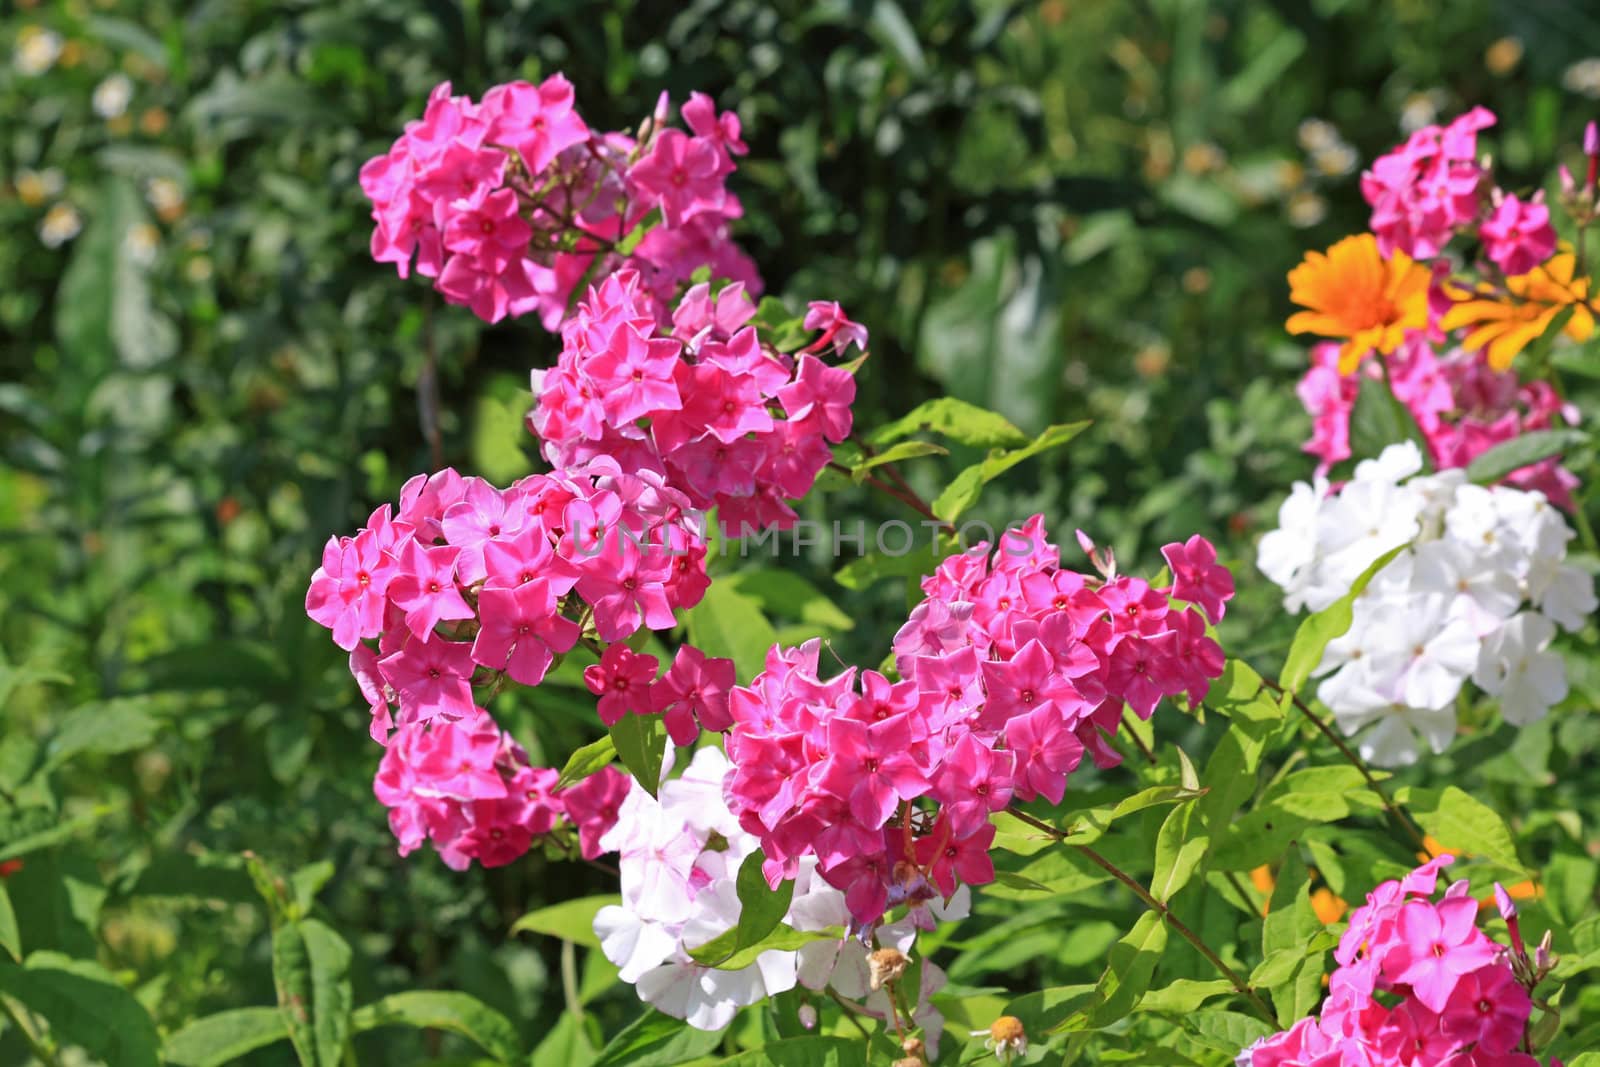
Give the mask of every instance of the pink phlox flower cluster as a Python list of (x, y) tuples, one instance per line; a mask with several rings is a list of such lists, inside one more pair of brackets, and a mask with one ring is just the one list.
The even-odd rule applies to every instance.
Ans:
[(1479, 226), (1478, 233), (1489, 259), (1508, 276), (1525, 274), (1552, 256), (1557, 248), (1557, 235), (1550, 221), (1550, 212), (1541, 191), (1525, 202), (1513, 194), (1504, 195), (1490, 215)]
[(1329, 979), (1329, 994), (1317, 1016), (1299, 1020), (1291, 1029), (1259, 1041), (1238, 1058), (1242, 1067), (1417, 1067), (1424, 1064), (1446, 1067), (1541, 1067), (1539, 1059), (1518, 1050), (1532, 1012), (1532, 999), (1511, 966), (1508, 950), (1489, 939), (1477, 925), (1479, 903), (1468, 895), (1467, 881), (1456, 881), (1435, 901), (1438, 871), (1454, 858), (1444, 854), (1401, 879), (1378, 886), (1355, 912), (1333, 956), (1339, 965)]
[(697, 738), (702, 727), (715, 733), (726, 730), (732, 723), (728, 710), (728, 694), (734, 683), (735, 669), (732, 659), (709, 657), (692, 645), (680, 645), (667, 672), (658, 678), (658, 659), (618, 643), (607, 647), (599, 662), (585, 669), (585, 683), (599, 698), (598, 710), (603, 723), (609, 727), (620, 721), (627, 714), (660, 714), (674, 744), (688, 746)]
[[(1519, 382), (1515, 370), (1493, 371), (1482, 355), (1453, 350), (1438, 356), (1422, 335), (1412, 335), (1388, 360), (1390, 384), (1395, 396), (1407, 407), (1422, 431), (1434, 466), (1439, 469), (1463, 468), (1486, 450), (1527, 432), (1578, 424), (1577, 407), (1564, 403), (1547, 381)], [(1380, 380), (1383, 371), (1375, 359), (1365, 361), (1357, 374), (1338, 374), (1338, 345), (1326, 343), (1312, 347), (1311, 365), (1296, 389), (1313, 422), (1313, 434), (1303, 449), (1319, 459), (1319, 476), (1351, 456), (1349, 426), (1363, 375)], [(1579, 479), (1553, 457), (1512, 472), (1503, 481), (1518, 488), (1540, 491), (1554, 503), (1570, 512)]]
[(449, 469), (405, 483), (397, 510), (384, 504), (355, 536), (330, 538), (306, 596), (309, 617), (332, 630), (337, 644), (352, 652), (351, 667), (372, 708), (374, 736), (382, 740), (393, 725), (473, 717), (473, 677), (481, 669), (532, 687), (541, 683), (557, 656), (572, 649), (580, 637), (577, 619), (586, 608), (600, 640), (615, 643), (643, 628), (666, 630), (676, 625), (676, 612), (697, 604), (707, 587), (704, 538), (691, 516), (688, 501), (650, 472), (623, 473), (615, 464), (597, 460), (579, 473), (532, 475), (503, 490)]
[[(846, 937), (850, 916), (842, 893), (816, 874), (816, 858), (807, 856), (794, 871), (794, 890), (784, 922), (799, 932), (835, 932), (792, 950), (763, 951), (751, 965), (735, 971), (699, 964), (689, 953), (736, 926), (742, 909), (735, 882), (743, 862), (758, 851), (761, 839), (743, 828), (724, 800), (724, 782), (732, 768), (724, 752), (709, 746), (698, 751), (681, 775), (663, 782), (657, 797), (632, 782), (616, 823), (602, 846), (619, 854), (621, 903), (601, 909), (593, 923), (602, 951), (645, 1002), (700, 1029), (717, 1030), (729, 1024), (739, 1009), (798, 986), (855, 1000), (864, 1012), (887, 1018), (889, 1006), (883, 991), (871, 991), (866, 957), (873, 947), (893, 946), (909, 954), (917, 931), (965, 917), (971, 900), (964, 889), (948, 903), (926, 901), (896, 923), (878, 927), (873, 938)], [(942, 971), (925, 959), (924, 989), (913, 1012), (930, 1049), (936, 1049), (943, 1020), (929, 998), (946, 981)], [(668, 770), (682, 750), (668, 747)]]
[[(658, 316), (694, 271), (704, 266), (757, 292), (762, 285), (753, 263), (729, 237), (727, 223), (743, 214), (738, 201), (724, 186), (735, 156), (746, 152), (736, 115), (717, 113), (709, 97), (695, 92), (682, 111), (692, 133), (653, 122), (644, 144), (625, 133), (593, 131), (575, 109), (573, 87), (562, 74), (554, 74), (538, 85), (518, 81), (493, 87), (479, 101), (452, 95), (449, 82), (435, 87), (421, 119), (412, 121), (386, 154), (370, 160), (360, 171), (361, 187), (373, 204), (372, 256), (407, 277), (413, 264), (451, 302), (468, 307), (487, 322), (534, 312), (553, 331), (565, 317), (572, 293), (583, 277), (629, 267), (646, 279), (645, 301)], [(627, 254), (622, 242), (659, 209), (661, 221)]]
[(1067, 779), (1087, 750), (1104, 766), (1120, 758), (1106, 740), (1120, 725), (1124, 703), (1147, 719), (1162, 696), (1202, 697), (1225, 663), (1200, 611), (1171, 606), (1173, 595), (1188, 596), (1218, 619), (1233, 590), (1232, 579), (1203, 538), (1166, 546), (1176, 577), (1175, 587), (1155, 588), (1137, 578), (1120, 577), (1103, 583), (1060, 567), (1058, 550), (1045, 539), (1042, 515), (1005, 534), (991, 556), (987, 545), (947, 559), (922, 585), (928, 595), (894, 639), (898, 682), (875, 671), (847, 671), (825, 680), (819, 672), (820, 642), (770, 650), (763, 673), (731, 693), (727, 750), (735, 767), (726, 784), (730, 807), (761, 842), (769, 882), (792, 876), (803, 858), (815, 855), (821, 878), (842, 890), (854, 922), (868, 928), (892, 906), (951, 895), (960, 884), (981, 885), (993, 879), (991, 814), (1015, 799), (1061, 801)]
[[(533, 373), (537, 404), (529, 421), (547, 459), (559, 468), (607, 456), (631, 470), (652, 471), (683, 492), (696, 509), (717, 508), (725, 528), (787, 528), (796, 517), (787, 501), (805, 496), (851, 427), (856, 384), (850, 370), (828, 365), (810, 351), (792, 357), (764, 344), (752, 320), (756, 310), (744, 286), (736, 282), (714, 293), (708, 284), (691, 286), (673, 310), (669, 332), (658, 327), (639, 274), (623, 270), (591, 289), (562, 330), (563, 346), (556, 368)], [(865, 343), (865, 330), (836, 312), (820, 327), (828, 344)]]
[(567, 790), (557, 790), (557, 770), (530, 766), (526, 752), (479, 707), (469, 717), (400, 726), (387, 746), (374, 782), (374, 794), (388, 809), (388, 820), (404, 856), (429, 840), (449, 867), (463, 871), (474, 859), (485, 867), (504, 866), (525, 854), (537, 842), (564, 826), (577, 832), (581, 853), (588, 859), (600, 855), (599, 839), (615, 824), (629, 778), (610, 766)]
[(1372, 208), (1370, 226), (1385, 257), (1398, 250), (1420, 261), (1436, 258), (1455, 233), (1478, 219), (1483, 200), (1486, 171), (1477, 159), (1477, 133), (1495, 123), (1494, 114), (1479, 106), (1444, 126), (1428, 126), (1414, 132), (1405, 142), (1375, 161), (1361, 179), (1362, 193)]

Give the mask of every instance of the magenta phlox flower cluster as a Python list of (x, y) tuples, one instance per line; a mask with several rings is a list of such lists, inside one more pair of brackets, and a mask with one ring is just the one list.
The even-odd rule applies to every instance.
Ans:
[(826, 364), (817, 354), (825, 347), (841, 352), (848, 343), (865, 348), (866, 329), (846, 318), (836, 304), (812, 303), (805, 322), (822, 335), (807, 349), (791, 356), (765, 343), (751, 321), (757, 310), (738, 281), (714, 293), (708, 283), (692, 286), (674, 308), (669, 326), (659, 327), (640, 274), (623, 270), (591, 289), (562, 330), (563, 348), (556, 367), (533, 374), (537, 401), (529, 420), (547, 459), (559, 469), (610, 456), (627, 469), (652, 471), (683, 492), (697, 509), (717, 508), (725, 528), (787, 528), (796, 518), (787, 501), (805, 496), (832, 455), (830, 447), (850, 434), (856, 385), (851, 370)]
[[(1515, 370), (1492, 371), (1483, 355), (1454, 350), (1438, 356), (1424, 337), (1415, 333), (1387, 360), (1391, 392), (1411, 412), (1424, 436), (1436, 469), (1462, 468), (1488, 449), (1530, 431), (1576, 425), (1580, 416), (1575, 405), (1564, 403), (1547, 381), (1520, 382)], [(1359, 374), (1338, 374), (1338, 344), (1324, 343), (1313, 346), (1311, 365), (1296, 389), (1313, 422), (1313, 433), (1303, 450), (1319, 458), (1318, 474), (1325, 474), (1336, 464), (1351, 457), (1349, 424), (1363, 375), (1376, 379), (1383, 373), (1376, 359), (1363, 362)], [(1540, 491), (1556, 505), (1570, 511), (1579, 479), (1553, 457), (1510, 473), (1503, 481), (1520, 489)]]
[[(645, 303), (659, 316), (697, 268), (709, 267), (714, 276), (738, 280), (753, 292), (762, 286), (753, 262), (729, 237), (728, 223), (743, 213), (737, 198), (724, 187), (735, 157), (746, 152), (737, 115), (717, 112), (710, 98), (695, 92), (681, 110), (690, 132), (666, 126), (666, 98), (636, 138), (624, 132), (595, 132), (576, 110), (572, 85), (558, 72), (537, 85), (517, 82), (494, 86), (477, 103), (443, 83), (431, 93), (422, 119), (412, 121), (387, 153), (371, 160), (360, 170), (361, 187), (373, 204), (372, 256), (407, 277), (413, 265), (452, 303), (465, 306), (487, 321), (535, 312), (552, 331), (565, 319), (572, 293), (584, 278), (628, 267), (643, 277)], [(625, 253), (630, 235), (647, 224), (651, 228)]]
[(1523, 275), (1549, 258), (1557, 248), (1557, 236), (1541, 192), (1527, 200), (1494, 187), (1487, 165), (1477, 159), (1477, 133), (1497, 122), (1493, 113), (1478, 106), (1442, 127), (1430, 125), (1416, 131), (1402, 144), (1376, 160), (1362, 178), (1362, 192), (1372, 208), (1370, 224), (1383, 255), (1390, 256), (1398, 251), (1423, 262), (1440, 256), (1454, 235), (1475, 228), (1485, 254), (1506, 276)]
[[(922, 584), (928, 596), (894, 639), (898, 681), (875, 671), (847, 671), (825, 680), (819, 670), (820, 643), (770, 650), (763, 673), (730, 695), (728, 800), (744, 828), (760, 838), (769, 881), (793, 876), (802, 857), (815, 855), (822, 878), (842, 891), (857, 924), (872, 925), (893, 905), (952, 894), (959, 884), (980, 885), (993, 880), (991, 812), (1041, 795), (1056, 803), (1086, 750), (1104, 766), (1119, 761), (1106, 739), (1120, 725), (1124, 704), (1147, 719), (1162, 696), (1202, 697), (1223, 668), (1223, 652), (1206, 633), (1206, 614), (1218, 620), (1234, 590), (1231, 576), (1202, 537), (1166, 546), (1175, 583), (1161, 589), (1132, 577), (1093, 578), (1061, 568), (1058, 549), (1045, 539), (1042, 515), (1006, 533), (991, 554), (987, 545), (950, 558)], [(1202, 610), (1173, 607), (1174, 597), (1199, 605)]]
[(525, 854), (535, 843), (560, 829), (576, 834), (581, 855), (591, 859), (601, 855), (600, 839), (615, 823), (630, 781), (627, 775), (610, 766), (567, 789), (557, 790), (558, 771), (530, 765), (526, 752), (479, 707), (468, 718), (402, 725), (388, 742), (374, 784), (375, 795), (388, 809), (388, 820), (404, 856), (429, 840), (447, 865), (461, 871), (475, 860), (485, 867), (504, 866)]
[(1479, 106), (1444, 126), (1426, 126), (1413, 133), (1406, 141), (1375, 161), (1361, 179), (1362, 193), (1372, 207), (1371, 226), (1383, 255), (1392, 255), (1396, 249), (1420, 261), (1438, 257), (1455, 232), (1478, 218), (1486, 172), (1477, 159), (1477, 133), (1495, 123), (1494, 114)]
[[(1242, 1067), (1412, 1067), (1426, 1063), (1443, 1067), (1542, 1067), (1538, 1058), (1520, 1050), (1533, 1008), (1532, 998), (1513, 965), (1513, 951), (1490, 940), (1477, 925), (1479, 906), (1464, 880), (1453, 883), (1435, 900), (1439, 870), (1454, 858), (1443, 854), (1398, 881), (1382, 883), (1353, 914), (1334, 954), (1339, 965), (1330, 978), (1329, 993), (1318, 1016), (1300, 1020), (1292, 1028), (1256, 1043), (1238, 1058)], [(1514, 951), (1521, 952), (1511, 898), (1497, 888), (1501, 911), (1513, 931)]]

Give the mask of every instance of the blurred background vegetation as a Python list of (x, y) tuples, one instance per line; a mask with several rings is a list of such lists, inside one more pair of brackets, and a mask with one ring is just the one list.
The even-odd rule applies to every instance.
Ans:
[[(550, 945), (506, 937), (508, 923), (540, 902), (609, 888), (603, 873), (528, 860), (506, 869), (452, 874), (429, 852), (401, 862), (369, 785), (378, 758), (341, 656), (300, 606), (323, 540), (356, 524), (430, 461), (417, 384), (436, 364), (445, 462), (502, 483), (537, 467), (534, 443), (521, 427), (530, 368), (551, 364), (556, 343), (531, 320), (488, 326), (368, 258), (369, 219), (355, 176), (445, 78), (474, 96), (493, 83), (565, 71), (592, 126), (632, 126), (662, 92), (706, 91), (740, 114), (752, 152), (731, 183), (747, 206), (741, 235), (776, 295), (838, 300), (873, 332), (857, 423), (868, 428), (942, 391), (1001, 410), (1025, 429), (1090, 417), (1092, 431), (989, 493), (980, 514), (996, 522), (1043, 510), (1061, 536), (1080, 525), (1148, 567), (1163, 540), (1203, 531), (1237, 564), (1307, 461), (1297, 450), (1308, 429), (1291, 387), (1305, 354), (1283, 334), (1286, 272), (1305, 252), (1365, 226), (1359, 168), (1414, 127), (1479, 102), (1501, 114), (1495, 150), (1511, 174), (1538, 181), (1600, 107), (1600, 14), (1580, 1), (1045, 0), (1038, 2), (491, 0), (195, 0), (12, 0), (0, 33), (0, 808), (0, 866), (29, 946), (95, 956), (125, 978), (162, 1028), (222, 1008), (273, 1003), (265, 917), (236, 856), (251, 849), (275, 870), (326, 883), (320, 907), (355, 948), (357, 1004), (396, 988), (462, 988), (501, 1009), (533, 1047), (561, 1012), (561, 983)], [(587, 695), (550, 686), (495, 707), (538, 758), (557, 763), (598, 730)], [(861, 607), (820, 617), (846, 657), (877, 663), (904, 603), (900, 586), (879, 583)], [(381, 1032), (361, 1037), (363, 1060), (399, 1064), (455, 1047)], [(1052, 982), (1101, 955), (1091, 937), (1075, 959), (992, 962)], [(881, 501), (844, 493), (815, 504), (814, 517), (903, 516)], [(637, 1012), (625, 990), (591, 1004), (608, 1031)], [(843, 600), (826, 558), (805, 561), (815, 587)], [(604, 962), (591, 962), (582, 995), (604, 988)], [(15, 1031), (5, 1032), (0, 1063), (22, 1056)], [(282, 1044), (252, 1062), (285, 1062)], [(982, 962), (957, 979), (982, 984)]]

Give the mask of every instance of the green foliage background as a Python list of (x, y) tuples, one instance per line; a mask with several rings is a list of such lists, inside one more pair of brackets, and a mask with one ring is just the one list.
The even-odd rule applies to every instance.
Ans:
[[(611, 888), (604, 873), (530, 858), (507, 869), (452, 874), (429, 852), (401, 861), (369, 787), (377, 756), (341, 656), (300, 607), (322, 540), (351, 528), (429, 461), (433, 423), (446, 462), (501, 482), (535, 468), (536, 451), (521, 425), (529, 369), (553, 361), (554, 341), (530, 321), (489, 327), (372, 261), (357, 168), (386, 147), (440, 79), (474, 95), (495, 82), (565, 70), (592, 126), (621, 127), (648, 113), (658, 93), (702, 89), (741, 114), (752, 150), (733, 182), (748, 211), (741, 233), (775, 294), (840, 300), (874, 335), (856, 420), (869, 429), (942, 392), (1002, 411), (1026, 431), (1092, 418), (1091, 431), (992, 487), (975, 513), (997, 523), (1043, 510), (1060, 536), (1079, 525), (1145, 566), (1163, 541), (1198, 531), (1218, 540), (1248, 589), (1236, 615), (1271, 620), (1276, 600), (1249, 571), (1253, 540), (1309, 461), (1297, 451), (1309, 428), (1291, 389), (1305, 352), (1283, 334), (1287, 270), (1304, 252), (1364, 226), (1358, 166), (1399, 139), (1399, 115), (1485, 103), (1501, 115), (1500, 160), (1532, 183), (1571, 148), (1596, 102), (1561, 86), (1565, 70), (1600, 43), (1600, 18), (1579, 2), (1140, 2), (569, 2), (75, 0), (13, 5), (0, 23), (0, 49), (41, 25), (61, 35), (67, 51), (42, 75), (0, 65), (0, 749), (0, 857), (26, 854), (6, 883), (26, 948), (99, 959), (167, 1034), (202, 1015), (275, 1003), (269, 921), (251, 877), (279, 878), (284, 915), (317, 914), (351, 944), (355, 1004), (412, 988), (466, 991), (505, 1015), (519, 1045), (574, 1063), (584, 1039), (566, 1006), (583, 1001), (592, 1037), (616, 1034), (639, 1010), (596, 953), (580, 953), (564, 989), (556, 942), (507, 932), (527, 910)], [(1563, 923), (1593, 911), (1597, 681), (1592, 662), (1576, 671), (1574, 709), (1519, 735), (1482, 731), (1429, 771), (1488, 799), (1517, 826), (1525, 862), (1560, 878)], [(1023, 907), (1000, 899), (966, 926), (957, 983), (1025, 990), (1091, 981), (1135, 910), (1102, 886), (1098, 904), (1071, 897)], [(833, 582), (834, 560), (815, 554), (794, 563), (821, 595), (775, 620), (782, 633), (827, 633), (847, 661), (877, 663), (904, 608), (903, 582), (848, 593)], [(599, 731), (586, 693), (549, 685), (495, 707), (537, 760), (556, 763)], [(377, 1028), (356, 1038), (362, 1063), (418, 1063), (473, 1047), (456, 1036)], [(1300, 142), (1307, 117), (1327, 119), (1354, 150), (1353, 170), (1328, 174)], [(1276, 662), (1291, 623), (1225, 629), (1231, 653)], [(811, 505), (813, 519), (902, 516), (882, 500), (846, 490)], [(125, 120), (98, 118), (90, 94), (114, 70), (134, 86)], [(84, 230), (57, 249), (37, 233), (54, 202), (74, 205)], [(30, 196), (25, 171), (62, 172), (62, 192)], [(1521, 41), (1520, 59), (1491, 69), (1485, 53), (1506, 35)], [(418, 412), (419, 382), (436, 364), (440, 405)], [(910, 472), (930, 497), (949, 472), (935, 461)], [(13, 1027), (0, 1034), (0, 1063), (26, 1060)], [(292, 1063), (284, 1043), (241, 1062)]]

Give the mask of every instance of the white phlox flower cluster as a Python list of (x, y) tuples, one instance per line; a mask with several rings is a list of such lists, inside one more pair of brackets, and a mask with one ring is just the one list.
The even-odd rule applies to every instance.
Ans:
[[(828, 988), (880, 1019), (890, 1011), (885, 990), (871, 990), (867, 956), (873, 947), (892, 947), (909, 954), (918, 929), (965, 917), (970, 907), (970, 891), (963, 885), (947, 903), (936, 899), (914, 906), (904, 920), (876, 927), (870, 943), (845, 934), (851, 920), (844, 895), (816, 874), (814, 856), (802, 860), (785, 923), (805, 933), (839, 929), (841, 936), (812, 941), (795, 950), (762, 952), (748, 968), (724, 971), (697, 963), (688, 953), (736, 927), (741, 910), (735, 882), (743, 860), (758, 850), (758, 838), (742, 829), (723, 798), (722, 783), (732, 766), (722, 750), (709, 746), (697, 752), (681, 776), (663, 784), (656, 799), (634, 782), (601, 846), (619, 853), (622, 904), (602, 908), (593, 922), (603, 952), (646, 1003), (701, 1030), (722, 1030), (740, 1009), (799, 986), (818, 991)], [(916, 1018), (930, 1050), (936, 1049), (944, 1020), (930, 1003), (931, 994), (946, 983), (941, 969), (924, 959)]]
[(1279, 512), (1279, 527), (1261, 539), (1257, 563), (1262, 572), (1285, 591), (1285, 609), (1321, 611), (1349, 592), (1356, 579), (1388, 550), (1409, 546), (1378, 572), (1354, 603), (1351, 627), (1329, 645), (1315, 673), (1322, 678), (1317, 694), (1347, 735), (1360, 734), (1362, 756), (1381, 766), (1400, 766), (1416, 761), (1419, 735), (1436, 753), (1445, 750), (1456, 731), (1456, 701), (1467, 679), (1496, 700), (1506, 721), (1521, 727), (1537, 720), (1568, 694), (1565, 664), (1550, 647), (1559, 627), (1572, 632), (1582, 627), (1597, 607), (1592, 577), (1564, 561), (1572, 532), (1561, 513), (1541, 493), (1469, 484), (1460, 469), (1422, 475), (1422, 455), (1413, 443), (1389, 446), (1378, 458), (1358, 464), (1353, 480), (1335, 491), (1324, 478), (1297, 484)]

